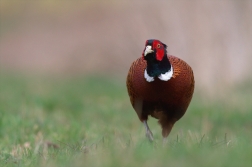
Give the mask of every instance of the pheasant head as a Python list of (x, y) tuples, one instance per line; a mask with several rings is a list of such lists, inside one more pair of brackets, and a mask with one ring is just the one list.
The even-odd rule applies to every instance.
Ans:
[(155, 77), (158, 77), (160, 80), (167, 81), (171, 78), (173, 74), (173, 70), (171, 64), (168, 59), (167, 56), (167, 45), (163, 43), (158, 40), (152, 39), (146, 41), (145, 47), (142, 54), (142, 59), (146, 61), (147, 61), (147, 67), (145, 70), (144, 76), (146, 79), (146, 81), (151, 82), (155, 80)]

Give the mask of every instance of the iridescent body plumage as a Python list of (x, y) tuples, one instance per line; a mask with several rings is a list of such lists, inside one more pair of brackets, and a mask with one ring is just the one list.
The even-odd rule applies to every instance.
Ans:
[[(166, 45), (157, 40), (156, 40), (165, 46), (164, 48), (165, 50), (162, 60), (157, 60), (157, 62), (162, 61), (167, 58), (173, 71), (172, 76), (168, 81), (161, 80), (158, 76), (153, 76), (154, 80), (148, 82), (144, 76), (144, 73), (147, 67), (147, 63), (152, 63), (145, 57), (139, 58), (133, 62), (129, 70), (127, 78), (127, 85), (128, 93), (130, 97), (130, 101), (139, 118), (145, 125), (146, 129), (146, 135), (152, 136), (148, 138), (151, 140), (153, 139), (151, 132), (147, 132), (149, 128), (147, 124), (147, 120), (149, 115), (153, 117), (158, 119), (160, 124), (162, 128), (162, 134), (165, 139), (168, 136), (175, 122), (179, 120), (185, 113), (191, 101), (194, 90), (194, 78), (192, 68), (184, 61), (174, 56), (170, 55), (167, 56), (166, 51)], [(148, 43), (155, 49), (155, 46), (152, 41)], [(155, 50), (155, 52), (150, 54), (155, 57), (158, 51)]]

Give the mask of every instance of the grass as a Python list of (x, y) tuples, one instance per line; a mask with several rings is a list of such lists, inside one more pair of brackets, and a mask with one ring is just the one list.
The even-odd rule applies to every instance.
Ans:
[(180, 121), (176, 123), (169, 137), (167, 145), (162, 144), (161, 130), (155, 119), (150, 118), (149, 123), (155, 138), (154, 143), (149, 143), (145, 137), (144, 127), (140, 122), (130, 104), (124, 82), (115, 78), (96, 77), (70, 78), (30, 77), (1, 74), (0, 80), (0, 166), (6, 167), (38, 166), (56, 167), (79, 166), (172, 166), (196, 166), (209, 167), (252, 166), (252, 125), (251, 82), (239, 86), (223, 98), (218, 98), (210, 100), (196, 92), (192, 102), (186, 114)]

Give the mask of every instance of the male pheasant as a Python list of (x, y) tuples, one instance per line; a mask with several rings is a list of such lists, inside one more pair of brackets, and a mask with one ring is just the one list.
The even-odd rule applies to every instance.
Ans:
[(159, 122), (162, 128), (162, 133), (163, 139), (166, 139), (170, 132), (175, 122), (179, 120), (185, 113), (192, 98), (194, 90), (194, 77), (192, 69), (186, 62), (172, 55), (167, 55), (167, 46), (158, 40), (152, 39), (146, 41), (145, 47), (141, 58), (139, 58), (133, 62), (129, 70), (127, 78), (127, 88), (131, 103), (139, 118), (144, 124), (146, 131), (146, 135), (152, 142), (153, 136), (148, 126), (147, 121), (149, 115), (159, 120)]

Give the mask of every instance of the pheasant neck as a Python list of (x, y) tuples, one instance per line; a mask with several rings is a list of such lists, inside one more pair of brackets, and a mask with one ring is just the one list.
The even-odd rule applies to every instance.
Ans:
[(157, 77), (161, 80), (166, 81), (167, 81), (171, 78), (173, 74), (173, 70), (172, 66), (169, 61), (167, 55), (164, 55), (164, 57), (161, 61), (153, 60), (147, 60), (147, 68), (145, 70), (144, 76), (148, 82), (150, 82), (154, 81), (154, 78)]

